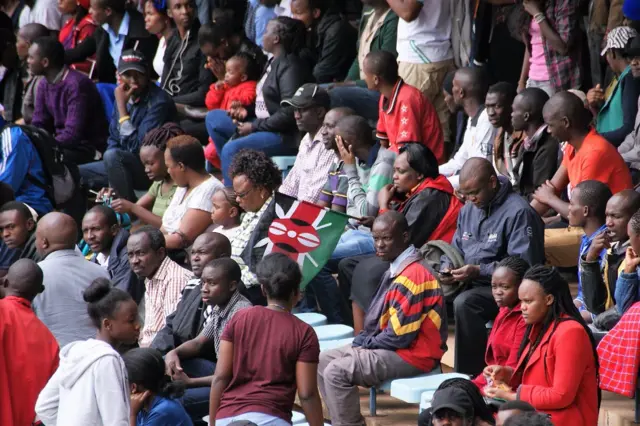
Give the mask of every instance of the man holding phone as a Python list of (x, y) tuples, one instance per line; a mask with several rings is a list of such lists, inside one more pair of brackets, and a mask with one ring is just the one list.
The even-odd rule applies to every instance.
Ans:
[(141, 52), (134, 50), (127, 50), (122, 53), (118, 66), (118, 84), (115, 90), (115, 106), (109, 128), (108, 147), (102, 160), (81, 166), (80, 171), (84, 183), (92, 188), (100, 188), (108, 186), (114, 189), (117, 195), (132, 202), (136, 202), (135, 189), (146, 190), (151, 186), (145, 172), (145, 168), (139, 157), (139, 150), (143, 139), (147, 132), (161, 126), (169, 121), (174, 121), (177, 114), (175, 104), (170, 96), (150, 81), (150, 70), (148, 62)]

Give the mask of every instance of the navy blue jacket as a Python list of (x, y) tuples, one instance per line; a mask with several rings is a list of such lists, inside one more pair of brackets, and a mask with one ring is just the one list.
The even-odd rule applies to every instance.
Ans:
[(519, 256), (532, 265), (544, 263), (544, 225), (542, 220), (525, 199), (513, 191), (511, 183), (505, 177), (499, 177), (500, 187), (494, 199), (484, 208), (479, 208), (469, 202), (463, 207), (458, 216), (457, 227), (452, 243), (464, 256), (465, 264), (480, 265), (480, 275), (475, 281), (481, 283), (490, 283), (492, 274), (498, 262), (504, 258), (512, 255)]

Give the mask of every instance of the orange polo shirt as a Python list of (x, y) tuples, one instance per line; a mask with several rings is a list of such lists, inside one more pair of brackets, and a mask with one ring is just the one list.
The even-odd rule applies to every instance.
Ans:
[(615, 147), (592, 129), (585, 138), (583, 144), (578, 152), (570, 145), (566, 144), (562, 163), (567, 169), (571, 188), (586, 180), (597, 180), (608, 185), (614, 195), (623, 190), (633, 188), (631, 175), (627, 166)]

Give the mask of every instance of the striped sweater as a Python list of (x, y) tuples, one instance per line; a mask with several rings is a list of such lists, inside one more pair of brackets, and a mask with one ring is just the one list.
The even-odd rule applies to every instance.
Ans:
[(438, 282), (425, 266), (419, 252), (412, 246), (412, 250), (396, 270), (396, 275), (392, 276), (390, 270), (386, 271), (367, 312), (363, 331), (354, 340), (353, 345), (368, 349), (382, 349), (395, 351), (404, 361), (425, 372), (431, 371), (438, 363), (446, 350), (446, 343), (448, 335), (446, 313), (443, 294)]

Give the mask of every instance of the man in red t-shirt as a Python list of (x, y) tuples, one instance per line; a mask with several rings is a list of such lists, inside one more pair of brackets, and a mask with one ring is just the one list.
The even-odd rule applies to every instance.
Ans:
[(37, 397), (57, 368), (59, 361), (59, 346), (54, 336), (36, 316), (31, 307), (31, 302), (36, 295), (43, 291), (43, 272), (34, 261), (27, 259), (20, 259), (9, 268), (4, 285), (0, 292), (4, 294), (4, 298), (0, 300), (0, 346), (4, 349), (0, 360), (0, 425), (31, 425), (35, 419), (35, 405)]
[(379, 103), (379, 116), (376, 134), (382, 145), (397, 153), (401, 144), (411, 142), (418, 142), (428, 147), (434, 154), (438, 160), (439, 164), (443, 164), (445, 154), (442, 128), (436, 110), (426, 96), (416, 88), (405, 83), (398, 75), (398, 66), (395, 57), (388, 51), (376, 51), (368, 54), (365, 59), (363, 71), (365, 75), (365, 80), (369, 89), (379, 91), (381, 95)]
[[(558, 140), (567, 142), (562, 163), (552, 179), (541, 186), (535, 191), (531, 205), (539, 214), (544, 215), (549, 209), (553, 209), (564, 218), (568, 217), (569, 204), (561, 199), (559, 195), (569, 187), (573, 188), (583, 181), (596, 180), (608, 185), (613, 194), (633, 187), (631, 176), (628, 168), (616, 148), (599, 135), (590, 127), (591, 116), (581, 100), (570, 92), (560, 92), (552, 97), (544, 106), (543, 116), (549, 132)], [(545, 231), (545, 252), (547, 259), (552, 265), (569, 267), (577, 265), (580, 240), (583, 234), (582, 229), (549, 229)]]

